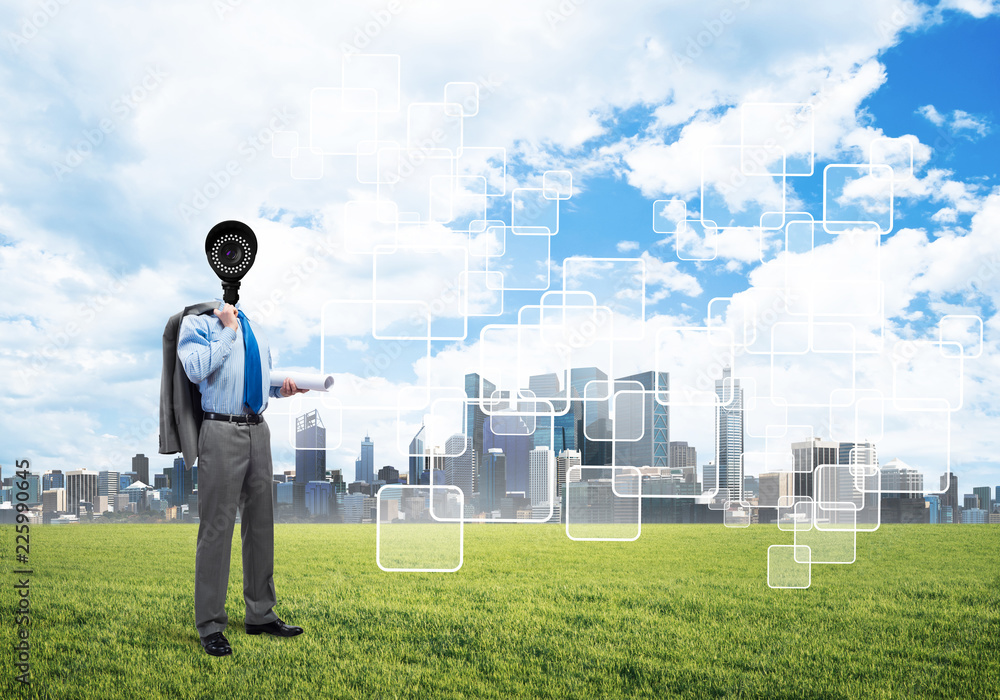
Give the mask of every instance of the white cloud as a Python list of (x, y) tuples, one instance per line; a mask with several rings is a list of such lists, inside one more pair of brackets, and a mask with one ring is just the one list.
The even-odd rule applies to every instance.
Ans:
[(987, 118), (974, 115), (959, 109), (954, 110), (948, 115), (940, 113), (933, 105), (926, 105), (918, 108), (917, 112), (923, 116), (936, 126), (947, 128), (951, 133), (965, 136), (972, 138), (967, 132), (971, 132), (980, 137), (985, 136), (992, 128)]
[(941, 0), (937, 8), (938, 10), (947, 9), (952, 9), (970, 14), (972, 16), (980, 19), (996, 13), (1000, 12), (1000, 2), (997, 0)]
[(928, 104), (918, 108), (917, 112), (923, 116), (929, 121), (935, 125), (940, 126), (944, 124), (947, 118), (939, 112), (937, 110), (933, 105)]
[(623, 240), (618, 242), (616, 245), (617, 252), (624, 253), (636, 250), (640, 247), (638, 242), (634, 241)]

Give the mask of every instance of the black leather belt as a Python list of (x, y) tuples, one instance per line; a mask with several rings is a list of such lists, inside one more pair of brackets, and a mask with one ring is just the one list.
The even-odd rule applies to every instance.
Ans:
[(263, 416), (260, 414), (225, 414), (209, 412), (204, 412), (204, 419), (237, 423), (238, 424), (250, 424), (255, 425), (263, 422)]

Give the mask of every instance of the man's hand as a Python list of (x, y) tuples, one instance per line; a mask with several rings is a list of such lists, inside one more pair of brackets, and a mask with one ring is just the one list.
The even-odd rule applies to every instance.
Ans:
[(281, 396), (288, 397), (297, 394), (306, 393), (309, 389), (299, 389), (290, 377), (286, 377), (280, 390)]
[(225, 304), (223, 310), (215, 309), (214, 312), (215, 316), (220, 319), (224, 326), (231, 329), (235, 332), (237, 332), (239, 327), (237, 311), (234, 305)]

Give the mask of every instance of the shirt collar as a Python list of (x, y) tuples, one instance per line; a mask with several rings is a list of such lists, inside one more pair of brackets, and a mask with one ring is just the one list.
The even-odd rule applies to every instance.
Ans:
[[(225, 303), (222, 298), (217, 297), (214, 301), (219, 302), (219, 309), (224, 308)], [(234, 305), (237, 310), (242, 310), (240, 301), (236, 301), (238, 302)]]

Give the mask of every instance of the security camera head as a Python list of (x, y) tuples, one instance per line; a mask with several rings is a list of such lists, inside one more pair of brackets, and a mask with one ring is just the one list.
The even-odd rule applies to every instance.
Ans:
[(254, 263), (257, 251), (257, 239), (251, 228), (240, 221), (228, 220), (215, 225), (208, 233), (205, 244), (205, 250), (210, 265), (222, 282), (224, 303), (234, 304), (238, 301), (240, 282)]

